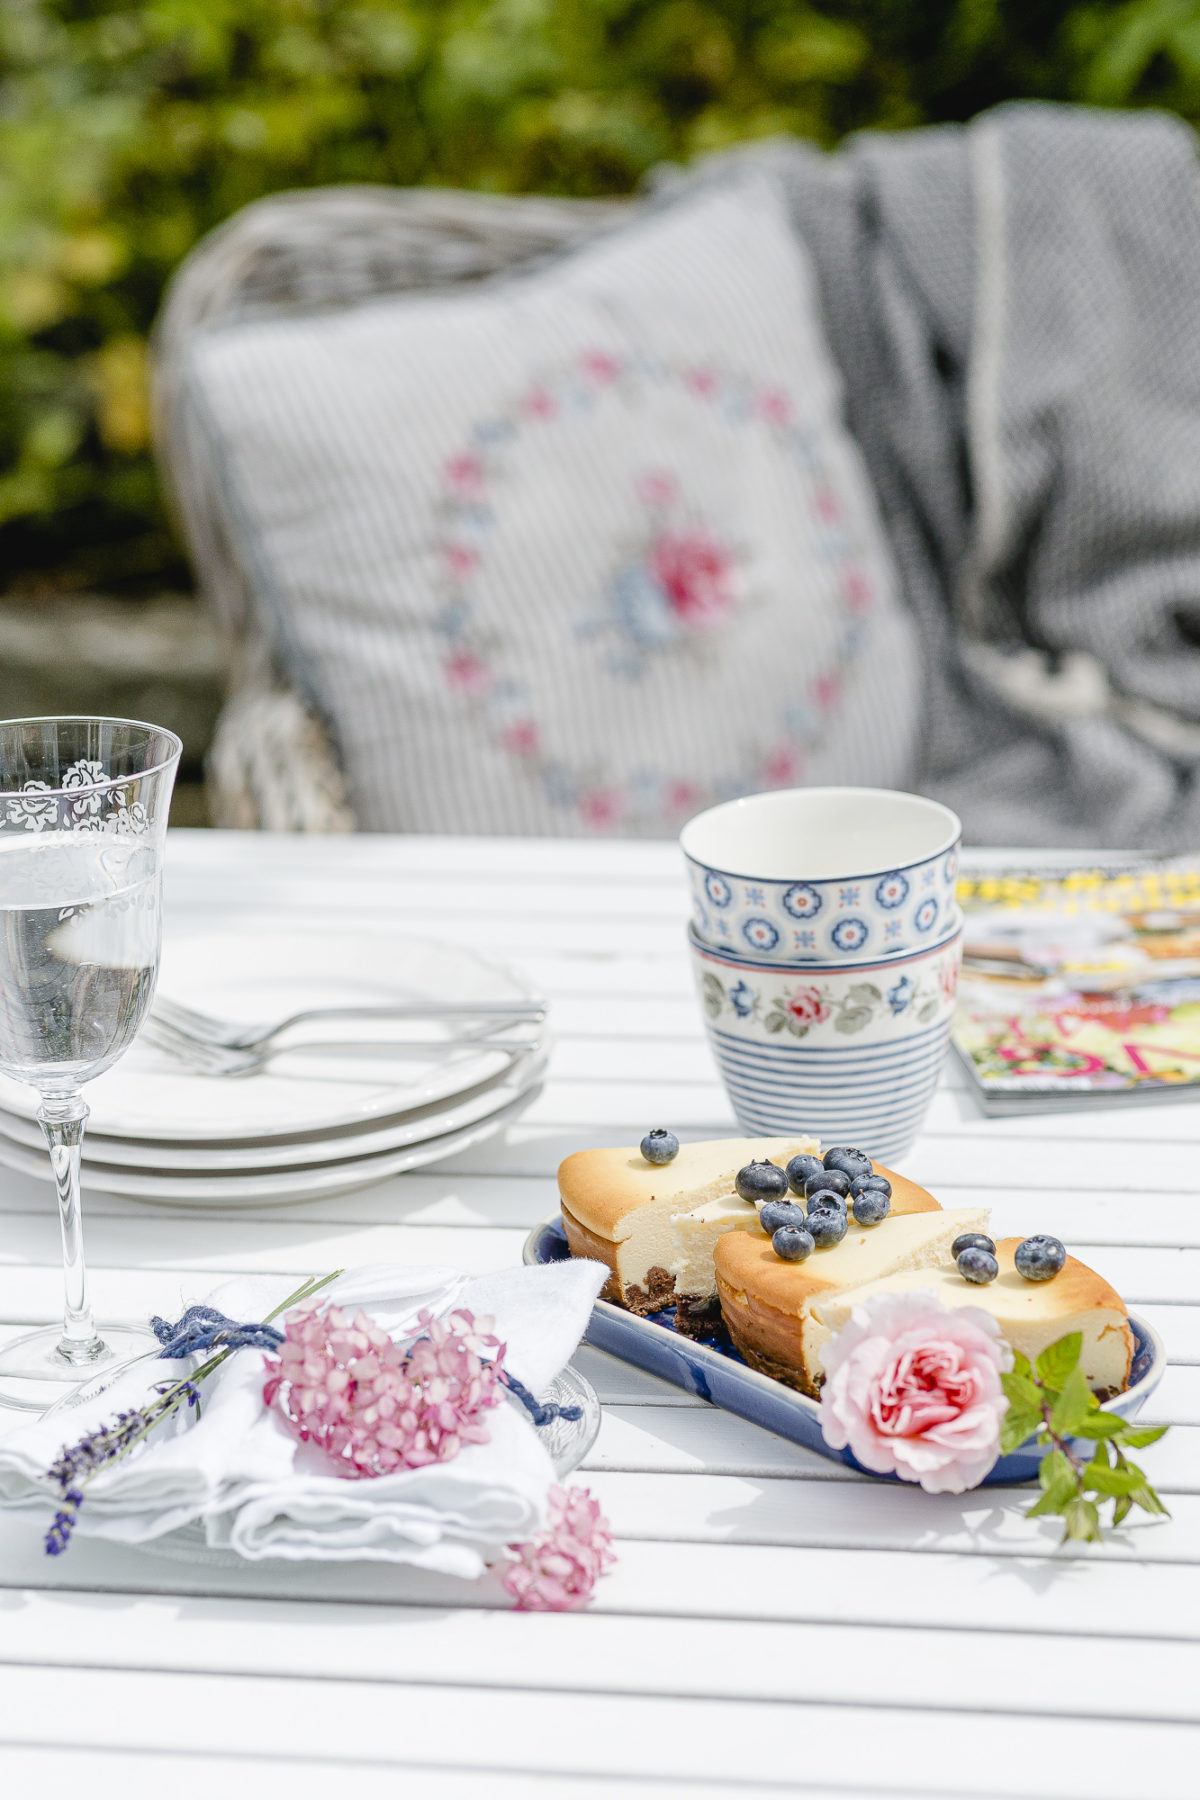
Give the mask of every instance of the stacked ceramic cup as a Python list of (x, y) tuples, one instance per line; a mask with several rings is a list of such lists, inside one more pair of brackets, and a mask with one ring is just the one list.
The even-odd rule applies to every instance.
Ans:
[(962, 925), (955, 884), (961, 824), (947, 808), (918, 796), (875, 789), (815, 788), (772, 792), (721, 805), (691, 819), (681, 837), (692, 894), (691, 954), (708, 1034), (737, 1117), (748, 1133), (813, 1133), (825, 1144), (852, 1144), (888, 1164), (910, 1149), (932, 1098), (947, 1047), (961, 958)]

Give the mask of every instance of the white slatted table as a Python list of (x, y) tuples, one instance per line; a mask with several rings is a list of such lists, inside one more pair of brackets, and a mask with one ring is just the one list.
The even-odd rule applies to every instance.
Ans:
[[(1056, 1553), (1057, 1527), (1020, 1519), (1028, 1495), (999, 1488), (959, 1498), (873, 1484), (585, 1347), (578, 1359), (605, 1402), (604, 1428), (583, 1475), (613, 1520), (621, 1559), (585, 1616), (512, 1615), (496, 1592), (380, 1566), (253, 1567), (226, 1573), (78, 1540), (57, 1564), (42, 1556), (38, 1532), (0, 1517), (0, 1794), (210, 1796), (214, 1781), (258, 1794), (453, 1797), (744, 1795), (1080, 1796), (1080, 1800), (1196, 1800), (1200, 1777), (1200, 1104), (1129, 1106), (1040, 1120), (984, 1122), (952, 1067), (905, 1171), (949, 1206), (990, 1203), (997, 1236), (1043, 1228), (1061, 1236), (1160, 1328), (1172, 1359), (1155, 1411), (1177, 1428), (1144, 1459), (1174, 1515), (1081, 1553)], [(382, 924), (460, 940), (521, 965), (553, 998), (557, 1047), (545, 1095), (509, 1134), (445, 1165), (342, 1198), (216, 1217), (157, 1210), (91, 1192), (86, 1198), (88, 1252), (100, 1312), (172, 1312), (229, 1270), (310, 1272), (377, 1259), (450, 1262), (474, 1272), (517, 1262), (527, 1228), (556, 1208), (555, 1165), (582, 1145), (632, 1143), (658, 1123), (696, 1137), (737, 1131), (703, 1039), (681, 938), (686, 903), (675, 849), (661, 845), (364, 838), (339, 841), (179, 832), (169, 850), (168, 929), (260, 917), (348, 930)], [(44, 1322), (59, 1304), (57, 1231), (48, 1188), (0, 1169), (0, 1326)]]

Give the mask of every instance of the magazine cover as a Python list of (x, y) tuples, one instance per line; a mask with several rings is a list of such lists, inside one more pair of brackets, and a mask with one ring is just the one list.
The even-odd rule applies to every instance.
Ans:
[(1142, 864), (1051, 872), (1028, 869), (963, 875), (959, 890), (965, 921), (963, 972), (953, 1042), (976, 1080), (986, 1111), (1000, 1113), (1084, 1103), (1089, 1095), (1176, 1093), (1200, 1082), (1200, 866)]

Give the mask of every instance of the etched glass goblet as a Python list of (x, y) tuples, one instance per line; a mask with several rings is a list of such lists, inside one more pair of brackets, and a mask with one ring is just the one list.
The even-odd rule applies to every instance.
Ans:
[(37, 1116), (48, 1146), (60, 1213), (65, 1287), (64, 1324), (24, 1334), (0, 1347), (0, 1403), (39, 1412), (68, 1384), (145, 1353), (151, 1334), (135, 1325), (95, 1326), (89, 1305), (80, 1208), (81, 1149), (88, 1110), (80, 1088), (108, 1068), (129, 1048), (152, 1001), (160, 958), (162, 861), (170, 799), (182, 744), (175, 735), (152, 725), (90, 716), (0, 722), (0, 1073), (38, 1091)]

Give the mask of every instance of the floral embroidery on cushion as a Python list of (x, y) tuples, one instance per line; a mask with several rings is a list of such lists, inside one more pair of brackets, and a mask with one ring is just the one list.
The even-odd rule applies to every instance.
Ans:
[[(531, 381), (502, 414), (492, 413), (474, 426), (465, 445), (441, 463), (438, 539), (433, 546), (441, 600), (435, 623), (443, 646), (441, 668), (447, 688), (482, 719), (493, 739), (557, 807), (594, 832), (680, 821), (702, 807), (758, 789), (803, 783), (806, 745), (822, 738), (845, 690), (844, 679), (865, 640), (876, 598), (846, 525), (841, 497), (821, 467), (820, 436), (805, 423), (802, 404), (782, 386), (712, 362), (674, 364), (648, 352), (621, 352), (593, 345)], [(803, 472), (796, 503), (809, 505), (820, 528), (819, 554), (829, 563), (843, 610), (833, 662), (780, 694), (776, 717), (737, 737), (737, 764), (720, 778), (699, 783), (679, 769), (640, 768), (616, 781), (605, 768), (577, 768), (550, 753), (539, 724), (537, 681), (502, 674), (503, 643), (482, 618), (478, 585), (486, 569), (488, 541), (497, 524), (490, 498), (502, 483), (511, 446), (523, 432), (567, 429), (615, 393), (626, 396), (666, 389), (712, 411), (732, 429), (766, 432), (776, 452)], [(596, 638), (616, 680), (641, 680), (659, 655), (709, 657), (745, 608), (756, 603), (745, 576), (745, 552), (714, 522), (691, 511), (673, 470), (651, 466), (633, 474), (633, 498), (641, 513), (641, 528), (623, 549), (590, 617), (578, 624), (581, 638)]]

